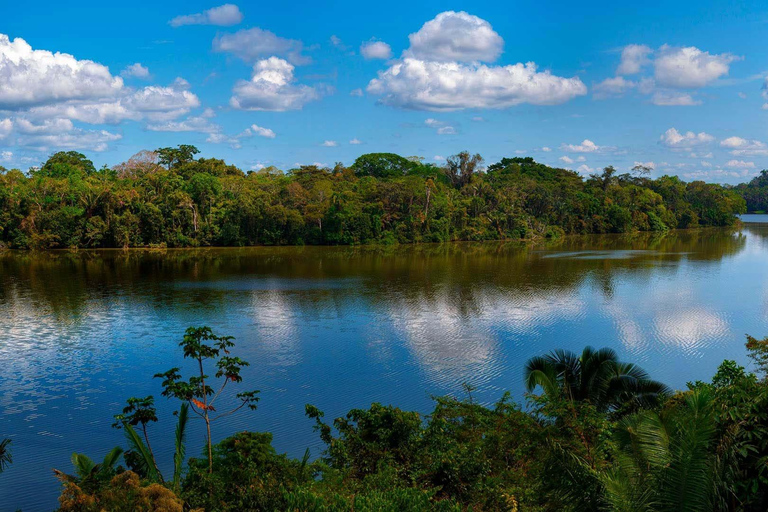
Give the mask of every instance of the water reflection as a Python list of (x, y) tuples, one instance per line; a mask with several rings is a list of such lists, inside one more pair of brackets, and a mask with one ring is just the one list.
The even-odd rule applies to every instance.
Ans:
[[(479, 400), (494, 400), (505, 389), (521, 396), (521, 367), (528, 357), (560, 346), (579, 350), (586, 344), (615, 347), (622, 357), (643, 363), (656, 377), (677, 387), (694, 378), (706, 378), (725, 356), (743, 360), (742, 333), (768, 334), (767, 286), (768, 225), (747, 225), (739, 230), (708, 230), (622, 236), (575, 237), (536, 246), (507, 243), (458, 244), (387, 248), (320, 248), (316, 247), (26, 253), (0, 251), (0, 433), (14, 438), (16, 463), (3, 477), (0, 500), (27, 509), (53, 508), (58, 487), (49, 468), (66, 465), (72, 451), (86, 449), (97, 458), (121, 440), (108, 421), (128, 395), (159, 394), (151, 374), (183, 363), (175, 348), (186, 326), (205, 324), (238, 338), (239, 354), (253, 363), (244, 376), (264, 392), (259, 411), (252, 417), (232, 418), (221, 433), (243, 428), (273, 430), (277, 447), (300, 456), (307, 445), (317, 447), (317, 439), (302, 412), (304, 403), (315, 403), (331, 417), (376, 400), (422, 410), (430, 408), (429, 394), (458, 392), (465, 381), (477, 385)], [(160, 402), (161, 412), (170, 412), (171, 404)]]

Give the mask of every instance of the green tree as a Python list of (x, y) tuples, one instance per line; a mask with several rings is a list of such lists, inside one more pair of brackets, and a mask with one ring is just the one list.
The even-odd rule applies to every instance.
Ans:
[[(232, 414), (244, 407), (255, 410), (258, 399), (256, 395), (259, 391), (244, 391), (234, 395), (240, 403), (235, 409), (213, 415), (216, 411), (214, 405), (230, 381), (234, 384), (242, 382), (241, 369), (250, 364), (238, 357), (230, 356), (230, 350), (234, 345), (232, 336), (216, 336), (209, 327), (190, 327), (186, 331), (180, 346), (183, 351), (184, 358), (189, 358), (197, 363), (198, 372), (184, 381), (178, 367), (173, 368), (164, 373), (155, 374), (156, 378), (162, 378), (163, 396), (176, 398), (189, 404), (192, 411), (204, 420), (206, 425), (207, 449), (209, 472), (213, 470), (213, 449), (211, 431), (211, 423), (220, 418)], [(205, 365), (211, 360), (216, 370), (214, 377), (207, 375)], [(216, 392), (210, 384), (217, 379), (221, 384)]]
[(605, 348), (597, 350), (587, 346), (580, 355), (561, 349), (556, 350), (545, 356), (537, 356), (530, 359), (525, 366), (525, 386), (530, 393), (539, 385), (546, 395), (554, 399), (564, 398), (570, 401), (587, 401), (602, 412), (614, 411), (627, 406), (648, 406), (657, 403), (658, 399), (669, 392), (668, 388), (662, 383), (652, 380), (644, 370), (635, 364), (620, 362), (616, 353), (611, 349)]

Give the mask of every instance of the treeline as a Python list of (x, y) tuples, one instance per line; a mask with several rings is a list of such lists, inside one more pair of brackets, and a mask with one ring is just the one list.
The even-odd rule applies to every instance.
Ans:
[(736, 189), (740, 195), (744, 198), (748, 212), (753, 213), (763, 213), (768, 212), (768, 170), (763, 170), (760, 174), (754, 178), (749, 183), (737, 185)]
[(528, 158), (506, 158), (483, 169), (481, 157), (464, 152), (449, 158), (443, 167), (388, 153), (363, 154), (349, 168), (339, 163), (332, 168), (304, 166), (283, 172), (273, 167), (245, 172), (216, 158), (196, 158), (198, 150), (192, 145), (142, 152), (115, 167), (98, 169), (83, 155), (76, 152), (56, 152), (40, 167), (25, 172), (0, 168), (0, 245), (11, 248), (179, 247), (273, 245), (335, 245), (524, 239), (588, 233), (615, 233), (732, 225), (745, 209), (745, 200), (732, 189), (699, 181), (686, 183), (675, 177), (647, 178), (647, 168), (620, 175), (612, 166), (585, 179), (573, 171), (549, 167)]
[[(161, 375), (164, 396), (181, 401), (174, 428), (165, 418), (158, 423), (153, 397), (131, 398), (115, 424), (126, 431), (127, 452), (117, 446), (98, 464), (84, 454), (73, 454), (74, 474), (56, 473), (64, 485), (59, 502), (61, 512), (134, 511), (264, 511), (283, 510), (312, 512), (381, 511), (763, 511), (768, 509), (768, 339), (748, 338), (747, 348), (756, 365), (757, 374), (749, 373), (733, 361), (724, 361), (710, 382), (689, 382), (685, 391), (673, 392), (634, 364), (620, 361), (612, 350), (586, 348), (579, 355), (563, 349), (529, 360), (523, 374), (528, 391), (526, 408), (511, 401), (507, 393), (492, 407), (479, 404), (468, 386), (464, 398), (435, 397), (435, 409), (428, 416), (375, 403), (327, 423), (322, 412), (309, 404), (305, 410), (326, 447), (324, 455), (312, 462), (309, 453), (299, 460), (275, 452), (270, 433), (241, 432), (197, 453), (202, 454), (184, 463), (186, 418), (197, 415), (210, 425), (216, 414), (229, 414), (216, 400), (228, 382), (234, 387), (241, 381), (239, 369), (247, 363), (231, 355), (232, 338), (215, 336), (208, 328), (190, 328), (181, 344), (185, 356), (200, 362), (200, 373), (183, 380), (177, 367)], [(158, 436), (173, 436), (175, 449), (173, 475), (161, 473), (148, 439)], [(242, 405), (255, 409), (256, 391), (236, 394)], [(199, 379), (205, 368), (218, 368), (215, 378)]]

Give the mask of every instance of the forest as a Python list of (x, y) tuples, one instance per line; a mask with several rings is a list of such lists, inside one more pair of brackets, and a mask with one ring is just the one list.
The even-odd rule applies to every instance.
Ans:
[(549, 167), (524, 157), (506, 158), (485, 167), (481, 156), (463, 152), (448, 158), (444, 166), (423, 163), (420, 158), (384, 153), (362, 154), (349, 168), (340, 163), (331, 168), (304, 166), (284, 171), (271, 167), (246, 172), (217, 158), (196, 158), (199, 149), (190, 145), (140, 152), (121, 164), (98, 169), (83, 155), (74, 151), (54, 153), (42, 166), (25, 171), (0, 168), (0, 247), (21, 249), (238, 246), (265, 245), (342, 245), (555, 238), (565, 234), (618, 233), (732, 225), (745, 210), (764, 209), (766, 174), (741, 189), (696, 181), (687, 183), (672, 175), (651, 179), (647, 168), (638, 167), (624, 174), (611, 167), (585, 178), (573, 171)]
[(739, 185), (735, 188), (741, 196), (745, 199), (747, 210), (751, 213), (764, 213), (768, 211), (768, 170), (763, 170), (759, 175), (754, 178), (748, 183)]
[[(234, 338), (217, 335), (207, 327), (191, 327), (185, 332), (179, 348), (195, 370), (185, 377), (177, 367), (154, 375), (162, 381), (162, 399), (174, 400), (178, 407), (173, 417), (158, 418), (154, 396), (128, 398), (125, 407), (114, 416), (114, 427), (124, 433), (124, 441), (102, 457), (75, 452), (70, 465), (54, 472), (63, 485), (59, 501), (60, 512), (137, 511), (408, 511), (762, 511), (768, 509), (768, 339), (747, 338), (746, 348), (753, 362), (754, 374), (730, 359), (723, 362), (709, 382), (688, 382), (686, 390), (672, 391), (634, 363), (621, 361), (611, 349), (558, 350), (530, 359), (524, 367), (525, 404), (514, 403), (507, 392), (492, 406), (476, 402), (468, 385), (463, 396), (434, 397), (434, 409), (428, 416), (377, 402), (328, 422), (314, 405), (306, 405), (306, 428), (314, 428), (326, 448), (321, 456), (294, 459), (274, 451), (271, 433), (242, 431), (213, 444), (218, 416), (230, 414), (258, 414), (258, 393), (245, 384), (240, 370), (249, 363), (237, 357)], [(169, 435), (174, 441), (172, 474), (161, 473), (150, 439)], [(186, 427), (194, 419), (205, 422), (208, 434), (204, 445), (187, 448)], [(11, 462), (12, 444), (0, 442), (0, 471)], [(232, 401), (218, 398), (228, 394)]]

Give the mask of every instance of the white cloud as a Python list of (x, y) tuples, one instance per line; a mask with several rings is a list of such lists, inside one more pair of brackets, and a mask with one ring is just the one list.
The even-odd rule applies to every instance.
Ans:
[(0, 109), (15, 110), (69, 100), (86, 100), (117, 96), (123, 89), (123, 78), (112, 76), (106, 66), (89, 60), (77, 60), (74, 56), (63, 53), (54, 53), (44, 50), (33, 50), (27, 42), (18, 37), (11, 41), (7, 35), (0, 34)]
[(623, 48), (621, 57), (621, 61), (617, 70), (617, 74), (622, 75), (629, 75), (639, 73), (643, 67), (651, 62), (649, 56), (653, 51), (652, 49), (644, 45), (631, 44)]
[(144, 79), (149, 78), (150, 74), (148, 68), (137, 62), (133, 64), (128, 66), (121, 72), (121, 76), (128, 77), (132, 77)]
[(243, 16), (237, 5), (231, 4), (224, 4), (224, 5), (206, 10), (204, 12), (195, 14), (178, 16), (172, 19), (169, 24), (174, 27), (178, 27), (186, 25), (205, 25), (230, 26), (242, 22)]
[(329, 39), (332, 45), (343, 50), (347, 48), (339, 37), (335, 35), (331, 35)]
[(360, 52), (363, 57), (368, 60), (375, 59), (389, 59), (392, 55), (392, 51), (390, 45), (382, 41), (378, 41), (370, 40), (372, 41), (364, 42), (360, 47)]
[(561, 149), (568, 152), (587, 153), (595, 152), (603, 148), (596, 145), (592, 140), (586, 139), (582, 141), (582, 143), (577, 145), (569, 144), (562, 144)]
[(754, 162), (749, 161), (737, 160), (734, 159), (729, 161), (725, 164), (727, 167), (736, 168), (740, 168), (744, 169), (749, 168), (754, 168), (755, 166)]
[(443, 125), (444, 123), (433, 118), (429, 118), (424, 121), (424, 125), (431, 127), (436, 127), (435, 128)]
[(457, 134), (457, 130), (452, 126), (444, 126), (437, 129), (437, 134), (440, 135), (452, 135)]
[(85, 149), (99, 152), (107, 150), (109, 143), (122, 139), (122, 134), (111, 133), (105, 130), (85, 130), (75, 127), (69, 119), (60, 119), (48, 120), (40, 124), (35, 124), (23, 119), (17, 119), (16, 125), (19, 135), (16, 141), (17, 145), (27, 147), (41, 151), (56, 150)]
[(765, 147), (765, 144), (757, 140), (749, 140), (736, 136), (731, 136), (721, 141), (720, 144), (723, 147), (733, 149), (743, 149), (760, 148)]
[(593, 87), (593, 96), (598, 99), (600, 99), (615, 96), (620, 96), (637, 86), (635, 82), (628, 80), (621, 76), (615, 76), (617, 77), (607, 78)]
[(645, 162), (635, 161), (633, 165), (633, 167), (635, 167), (639, 166), (648, 168), (652, 170), (653, 170), (657, 167), (656, 166), (655, 162), (651, 161)]
[(470, 119), (475, 122), (484, 122), (485, 120), (483, 117), (479, 116), (474, 116)]
[(8, 162), (12, 160), (13, 158), (13, 152), (11, 151), (6, 151), (8, 150), (0, 152), (0, 161), (4, 162)]
[(696, 100), (689, 94), (676, 91), (664, 90), (657, 90), (653, 95), (651, 101), (654, 105), (663, 106), (693, 106), (701, 104), (701, 101)]
[(446, 158), (442, 156), (438, 155), (434, 155), (436, 156), (433, 156), (433, 160), (439, 162), (446, 161)]
[(354, 145), (358, 145), (363, 144), (361, 143), (363, 142), (356, 138), (354, 138), (349, 141), (349, 144)]
[(351, 91), (350, 92), (350, 96), (357, 97), (362, 97), (364, 94), (362, 89), (360, 88), (358, 88)]
[(321, 95), (317, 88), (301, 84), (295, 84), (294, 71), (295, 67), (285, 60), (275, 57), (258, 61), (254, 66), (251, 81), (239, 80), (233, 88), (233, 95), (229, 102), (232, 107), (245, 110), (282, 111), (300, 109), (308, 102), (319, 99)]
[(738, 97), (742, 99), (746, 99), (747, 97), (747, 95), (743, 92), (738, 92)]
[(654, 74), (657, 82), (663, 86), (685, 88), (695, 88), (704, 87), (720, 77), (728, 74), (730, 65), (733, 61), (738, 60), (738, 57), (728, 53), (713, 55), (694, 47), (673, 47), (665, 45), (658, 50), (658, 55), (654, 61)]
[(574, 163), (574, 160), (571, 158), (567, 156), (563, 156), (558, 159), (566, 164), (570, 164)]
[(483, 65), (464, 65), (457, 62), (436, 62), (405, 58), (378, 74), (378, 78), (371, 80), (367, 88), (369, 93), (382, 96), (380, 101), (385, 104), (403, 108), (419, 110), (447, 111), (468, 108), (503, 108), (525, 103), (540, 105), (550, 105), (562, 103), (586, 93), (586, 86), (577, 78), (564, 78), (553, 75), (548, 71), (538, 72), (534, 63), (512, 65), (501, 67), (490, 67)]
[(270, 31), (255, 27), (229, 34), (217, 35), (213, 42), (213, 51), (230, 53), (248, 62), (252, 62), (267, 56), (276, 56), (283, 57), (295, 65), (308, 64), (312, 60), (302, 54), (303, 45), (301, 41), (283, 38)]
[(270, 138), (275, 138), (276, 136), (275, 132), (271, 129), (263, 127), (254, 124), (249, 128), (254, 134), (261, 137)]
[(221, 127), (214, 123), (210, 122), (209, 118), (202, 116), (195, 116), (179, 121), (169, 121), (161, 123), (151, 123), (146, 126), (149, 131), (170, 132), (189, 132), (212, 133), (216, 133), (220, 131)]
[(338, 146), (338, 142), (333, 140), (325, 140), (321, 145), (324, 147), (336, 147)]
[(549, 147), (545, 146), (541, 148), (541, 151), (546, 152), (550, 152), (553, 150)]
[(577, 172), (581, 174), (586, 174), (593, 173), (596, 169), (592, 168), (585, 164), (583, 164), (576, 169)]
[(13, 128), (13, 123), (10, 118), (0, 119), (0, 140), (6, 138), (11, 132)]
[(480, 62), (494, 62), (501, 53), (504, 42), (488, 22), (465, 12), (446, 11), (429, 21), (417, 32), (409, 36), (410, 46), (397, 61), (378, 73), (378, 77), (370, 81), (367, 87), (369, 93), (380, 96), (379, 103), (407, 109), (439, 111), (458, 110), (468, 108), (486, 108), (499, 109), (521, 104), (551, 105), (563, 103), (586, 93), (588, 89), (578, 77), (564, 78), (551, 74), (548, 70), (539, 72), (534, 62), (503, 66), (488, 66)]
[(444, 61), (473, 62), (477, 61), (492, 62), (496, 60), (502, 52), (504, 41), (492, 28), (488, 22), (476, 16), (463, 12), (447, 11), (439, 14), (433, 19), (425, 23), (419, 31), (409, 35), (410, 44), (409, 55), (419, 60), (436, 61)]
[(710, 143), (716, 139), (713, 136), (704, 132), (701, 132), (697, 134), (691, 131), (682, 134), (673, 127), (667, 130), (660, 138), (661, 143), (666, 146), (672, 148), (689, 148)]
[(730, 153), (735, 156), (768, 156), (768, 145), (758, 140), (750, 140), (735, 136), (734, 136), (721, 140), (720, 145), (725, 148), (731, 149)]

